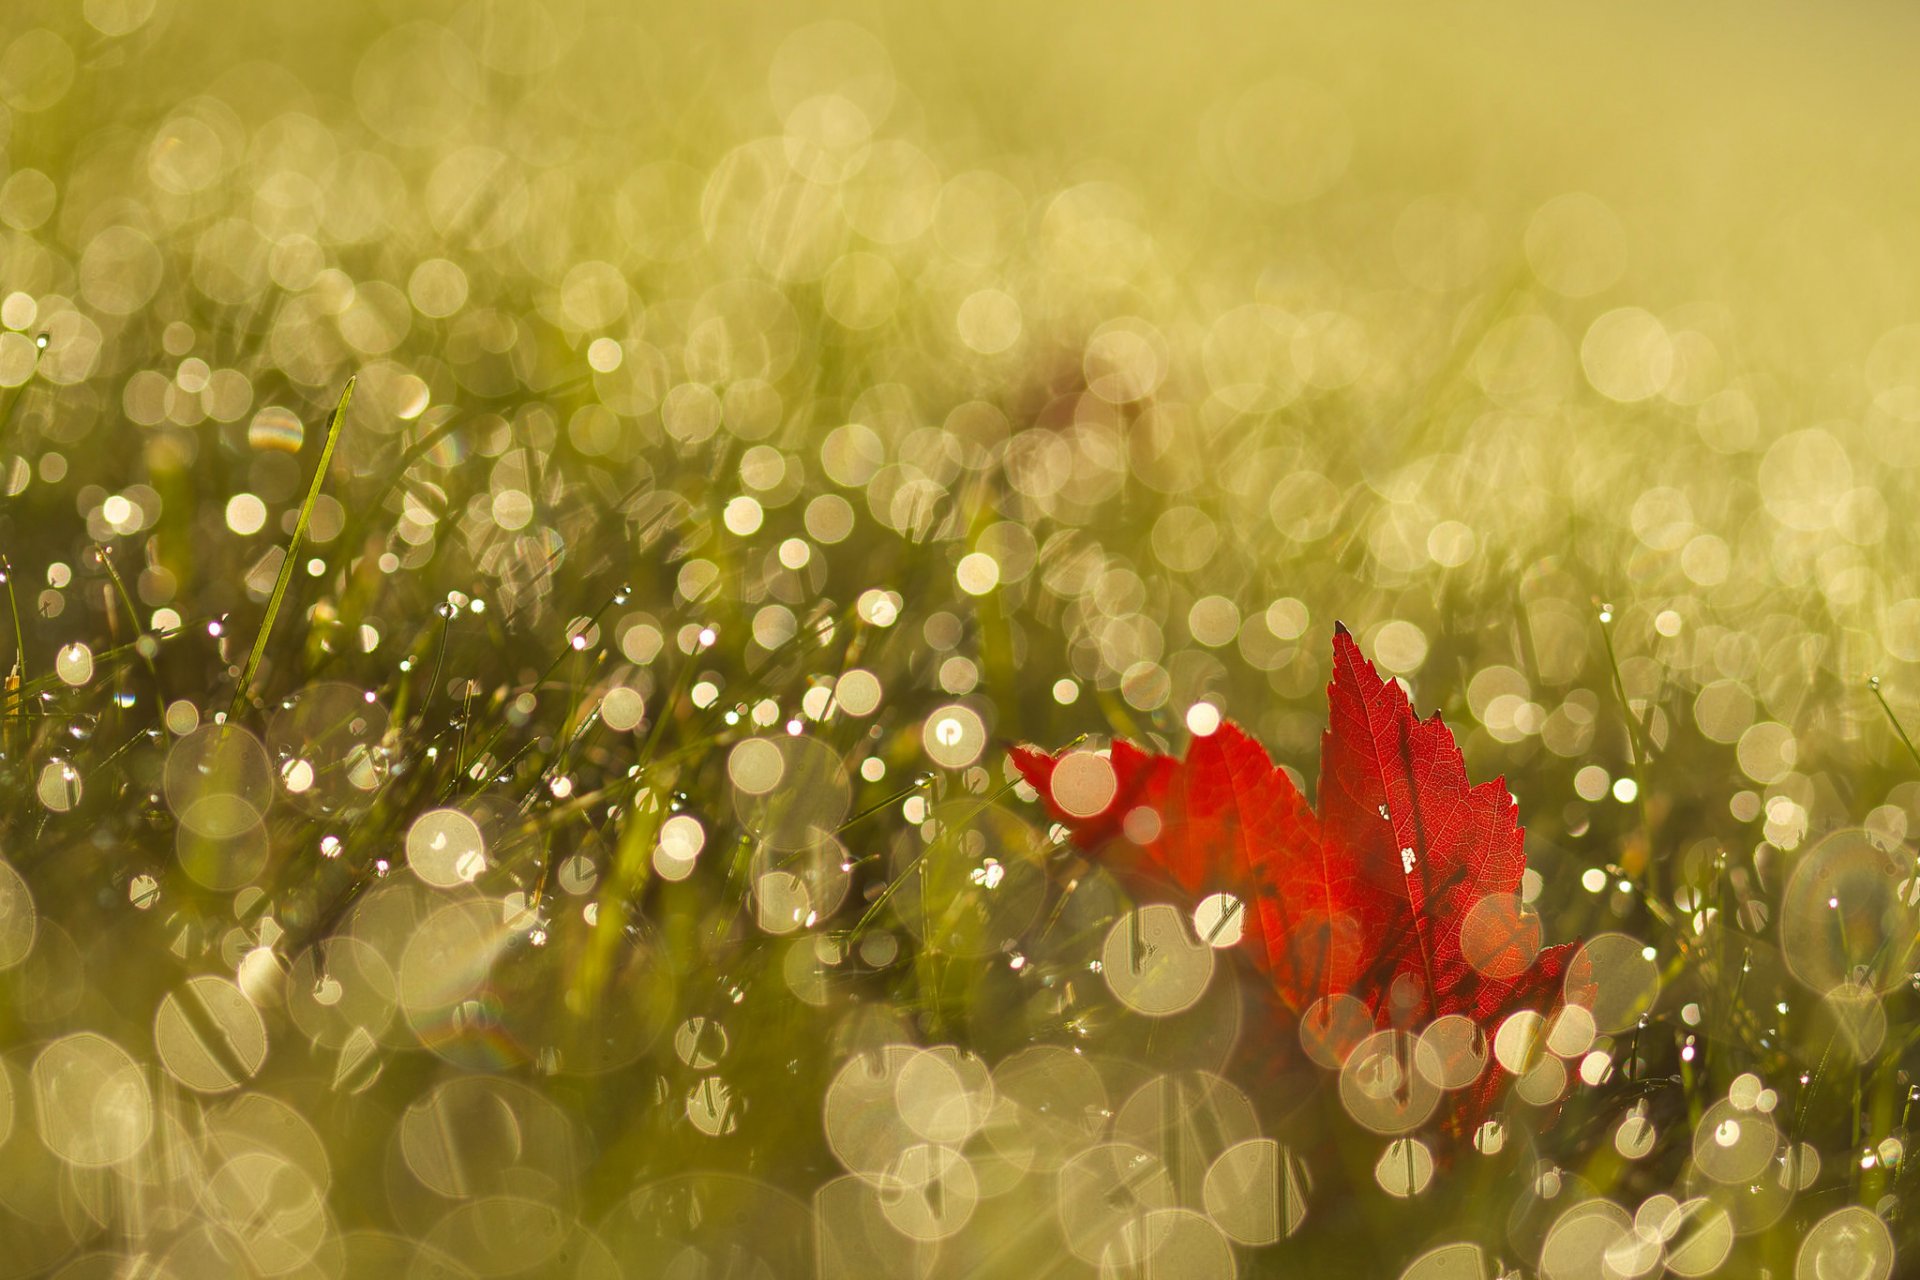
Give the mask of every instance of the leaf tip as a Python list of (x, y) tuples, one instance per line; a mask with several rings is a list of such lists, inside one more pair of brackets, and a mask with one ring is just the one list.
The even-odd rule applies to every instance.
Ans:
[(1032, 744), (1019, 743), (1007, 747), (1008, 755), (1017, 770), (1028, 783), (1045, 794), (1050, 777), (1057, 760), (1053, 755)]

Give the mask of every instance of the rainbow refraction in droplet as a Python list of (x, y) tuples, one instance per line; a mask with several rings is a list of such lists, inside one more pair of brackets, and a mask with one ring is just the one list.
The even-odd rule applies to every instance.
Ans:
[(302, 422), (291, 410), (275, 405), (261, 407), (247, 427), (248, 445), (255, 450), (297, 453), (303, 444), (305, 432)]

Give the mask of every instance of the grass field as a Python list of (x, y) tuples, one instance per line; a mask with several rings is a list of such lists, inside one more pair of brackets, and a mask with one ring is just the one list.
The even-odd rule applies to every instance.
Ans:
[[(1920, 153), (1905, 7), (1655, 4), (834, 6), (90, 0), (0, 16), (0, 639), (0, 1276), (527, 1277), (1000, 1276), (1889, 1277), (1920, 1248), (1906, 1146), (1920, 1089), (1920, 576), (1906, 500), (1920, 462)], [(1202, 947), (1188, 896), (1069, 840), (1006, 760), (1009, 745), (1181, 749), (1231, 716), (1314, 795), (1336, 623), (1457, 735), (1474, 781), (1503, 777), (1526, 828), (1525, 913), (1549, 942), (1577, 941), (1586, 994), (1554, 1008), (1487, 1129), (1450, 1134), (1411, 1057), (1325, 1061), (1242, 949)]]

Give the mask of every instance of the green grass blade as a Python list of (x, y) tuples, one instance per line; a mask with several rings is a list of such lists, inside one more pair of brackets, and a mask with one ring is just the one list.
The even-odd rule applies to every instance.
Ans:
[(350, 377), (330, 418), (323, 448), (289, 542), (261, 624), (246, 664), (240, 676), (228, 714), (228, 721), (234, 720), (244, 708), (250, 687), (261, 663), (291, 580), (312, 513), (322, 489), (357, 379)]

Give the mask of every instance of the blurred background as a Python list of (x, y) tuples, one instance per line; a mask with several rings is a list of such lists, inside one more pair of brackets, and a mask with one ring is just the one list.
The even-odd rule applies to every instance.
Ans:
[[(375, 1275), (1175, 1274), (1219, 1277), (1289, 1264), (1433, 1280), (1511, 1263), (1572, 1277), (1618, 1246), (1620, 1275), (1893, 1262), (1913, 1057), (1911, 826), (1920, 818), (1920, 582), (1903, 497), (1920, 462), (1920, 156), (1908, 6), (1745, 4), (650, 6), (589, 1), (219, 5), (206, 0), (89, 0), (0, 19), (0, 544), (9, 599), (0, 1022), (0, 1274)], [(1301, 1099), (1335, 1092), (1237, 965), (1210, 963), (1183, 1004), (1093, 976), (1134, 889), (1065, 850), (1001, 765), (1006, 743), (1120, 735), (1177, 745), (1203, 702), (1252, 728), (1312, 794), (1335, 620), (1518, 795), (1545, 936), (1587, 939), (1611, 1014), (1499, 1139), (1458, 1155), (1407, 1130), (1356, 1136)], [(309, 493), (347, 379), (356, 378), (322, 485)], [(1846, 897), (1865, 926), (1825, 930), (1820, 904)]]

